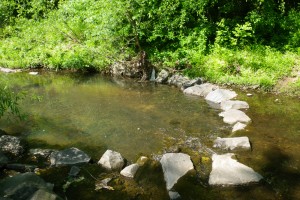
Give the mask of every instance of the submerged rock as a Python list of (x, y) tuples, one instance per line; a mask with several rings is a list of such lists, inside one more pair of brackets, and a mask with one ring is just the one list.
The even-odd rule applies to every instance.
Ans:
[(29, 151), (30, 155), (41, 158), (47, 159), (51, 154), (51, 153), (55, 152), (59, 152), (57, 150), (47, 149), (30, 149)]
[(139, 167), (139, 164), (132, 164), (128, 166), (123, 169), (120, 173), (122, 175), (126, 177), (133, 178), (135, 175)]
[(233, 150), (237, 148), (250, 149), (251, 147), (248, 137), (240, 137), (226, 138), (222, 138), (218, 137), (214, 142), (214, 143), (213, 147), (218, 148), (229, 150)]
[[(37, 192), (41, 189), (46, 192), (50, 194), (53, 189), (53, 184), (46, 183), (42, 178), (33, 173), (23, 173), (25, 174), (20, 174), (4, 179), (0, 182), (0, 197), (7, 197), (7, 198), (24, 200), (31, 199), (29, 200), (38, 199), (34, 197), (41, 195), (41, 190), (38, 194), (34, 194)], [(44, 198), (48, 195), (44, 195), (46, 196), (40, 199), (46, 200), (59, 199), (61, 199), (55, 195), (52, 195), (48, 196), (50, 198)], [(53, 198), (55, 196), (58, 198)]]
[(99, 159), (98, 164), (105, 168), (109, 170), (121, 170), (124, 165), (124, 160), (120, 153), (111, 150), (107, 150), (102, 156), (100, 160)]
[(19, 156), (24, 150), (20, 143), (21, 143), (21, 140), (19, 138), (12, 136), (6, 135), (2, 135), (0, 138), (0, 150), (5, 153), (9, 153), (15, 155), (15, 156)]
[(0, 154), (0, 169), (2, 164), (3, 165), (7, 164), (9, 160), (8, 159), (1, 151)]
[(212, 84), (208, 83), (206, 83), (199, 85), (195, 85), (191, 87), (186, 88), (183, 92), (185, 93), (183, 94), (194, 95), (199, 96), (206, 97), (209, 93), (218, 88), (218, 87)]
[(208, 94), (205, 98), (207, 101), (210, 101), (214, 103), (221, 103), (223, 101), (229, 100), (237, 96), (237, 94), (233, 91), (228, 90), (224, 89), (217, 89), (213, 91)]
[(95, 186), (95, 190), (97, 191), (102, 189), (113, 190), (114, 190), (114, 188), (110, 186), (108, 186), (108, 183), (113, 179), (111, 178), (106, 178), (100, 181), (96, 182)]
[(244, 101), (240, 101), (236, 100), (235, 101), (231, 100), (226, 100), (228, 101), (222, 101), (221, 104), (221, 109), (227, 111), (225, 110), (234, 109), (238, 109), (236, 110), (243, 109), (247, 109), (249, 108), (249, 104), (248, 103)]
[(29, 200), (64, 200), (52, 192), (48, 191), (44, 189), (40, 189), (36, 191), (33, 195), (33, 196), (28, 199)]
[(232, 132), (235, 132), (239, 130), (243, 130), (247, 125), (240, 122), (237, 122), (233, 127)]
[(189, 155), (181, 153), (168, 153), (163, 155), (160, 161), (164, 174), (164, 178), (166, 182), (167, 189), (169, 190), (177, 183), (178, 179), (182, 177), (184, 175), (189, 171), (193, 169), (194, 169), (193, 164), (191, 160)]
[(216, 154), (212, 156), (213, 163), (212, 164), (212, 170), (209, 177), (209, 184), (212, 185), (237, 185), (258, 182), (263, 178), (260, 174), (256, 173), (253, 169), (231, 158), (234, 154), (230, 153), (226, 153), (228, 154), (220, 155), (216, 155)]
[(144, 164), (149, 160), (148, 157), (142, 156), (137, 160), (138, 161), (136, 163), (140, 166), (146, 165)]
[(60, 151), (51, 153), (50, 157), (50, 161), (52, 166), (71, 165), (73, 165), (87, 163), (91, 160), (91, 157), (89, 156), (85, 153), (77, 148), (74, 147)]
[(236, 124), (238, 122), (249, 124), (247, 123), (251, 122), (251, 120), (245, 113), (239, 110), (233, 109), (231, 109), (220, 113), (219, 116), (222, 116), (225, 123), (232, 124)]
[(179, 193), (175, 191), (170, 191), (168, 192), (170, 199), (171, 200), (177, 200), (181, 199), (181, 197)]
[(158, 74), (157, 79), (156, 77), (155, 82), (160, 83), (166, 83), (168, 79), (169, 75), (169, 72), (163, 69), (164, 70), (161, 70)]

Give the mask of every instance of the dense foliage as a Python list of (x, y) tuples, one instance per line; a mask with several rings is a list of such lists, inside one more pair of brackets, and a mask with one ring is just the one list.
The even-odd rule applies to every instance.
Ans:
[(122, 59), (129, 59), (141, 50), (148, 52), (150, 60), (158, 66), (169, 67), (174, 67), (191, 76), (203, 76), (215, 82), (230, 82), (240, 84), (257, 84), (270, 89), (280, 78), (291, 75), (292, 68), (299, 67), (300, 39), (300, 4), (291, 0), (200, 0), (96, 0), (1, 0), (0, 5), (0, 65), (6, 67), (44, 67), (57, 69), (66, 68), (83, 69), (81, 68), (103, 69), (115, 61)]

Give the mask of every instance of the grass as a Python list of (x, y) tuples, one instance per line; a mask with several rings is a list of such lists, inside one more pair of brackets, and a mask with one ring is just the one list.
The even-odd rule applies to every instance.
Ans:
[(226, 83), (240, 85), (258, 85), (267, 90), (272, 89), (283, 77), (290, 76), (295, 65), (297, 65), (297, 60), (300, 56), (295, 53), (289, 52), (283, 53), (271, 48), (260, 46), (254, 46), (254, 47), (241, 50), (234, 50), (218, 47), (214, 49), (211, 53), (206, 56), (192, 58), (193, 65), (194, 67), (186, 73), (195, 76), (204, 76), (210, 81), (218, 83)]

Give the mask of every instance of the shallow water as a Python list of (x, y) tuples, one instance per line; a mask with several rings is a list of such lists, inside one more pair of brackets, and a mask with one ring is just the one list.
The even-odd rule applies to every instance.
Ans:
[[(261, 184), (239, 187), (210, 187), (197, 179), (198, 175), (192, 173), (182, 179), (175, 189), (182, 195), (183, 199), (297, 199), (300, 195), (299, 169), (300, 165), (300, 103), (299, 99), (273, 95), (256, 93), (251, 97), (246, 96), (246, 91), (235, 90), (239, 93), (238, 99), (247, 101), (251, 108), (246, 112), (253, 121), (245, 130), (232, 135), (230, 126), (224, 124), (218, 115), (219, 111), (212, 108), (202, 98), (186, 96), (176, 88), (152, 83), (139, 83), (134, 80), (115, 79), (98, 75), (62, 74), (45, 72), (37, 76), (32, 76), (24, 73), (10, 74), (1, 74), (0, 77), (10, 82), (16, 90), (26, 90), (27, 94), (21, 105), (22, 109), (27, 115), (27, 119), (23, 121), (7, 121), (4, 117), (0, 121), (0, 128), (12, 134), (21, 136), (31, 147), (63, 149), (69, 147), (75, 146), (88, 153), (96, 162), (107, 148), (120, 152), (129, 162), (134, 162), (141, 155), (149, 156), (162, 153), (176, 142), (178, 138), (184, 140), (188, 137), (194, 137), (199, 138), (202, 144), (211, 147), (213, 140), (218, 136), (222, 137), (235, 136), (248, 136), (252, 144), (252, 151), (238, 152), (237, 157), (239, 161), (251, 167), (266, 178)], [(94, 192), (94, 180), (86, 180), (78, 186), (71, 187), (67, 193), (68, 199), (164, 199), (168, 198), (165, 189), (160, 166), (148, 165), (135, 180), (123, 180), (115, 185), (124, 185), (119, 190)], [(55, 182), (57, 177), (49, 175), (44, 177), (50, 182)], [(59, 173), (52, 169), (59, 177), (68, 173), (61, 169)], [(102, 174), (92, 165), (89, 170), (97, 174)]]

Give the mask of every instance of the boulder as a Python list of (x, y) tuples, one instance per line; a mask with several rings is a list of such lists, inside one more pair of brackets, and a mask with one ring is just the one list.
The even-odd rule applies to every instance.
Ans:
[(98, 164), (105, 168), (109, 170), (121, 170), (124, 165), (124, 160), (120, 153), (111, 150), (107, 150), (102, 156), (100, 160), (99, 159)]
[[(44, 191), (51, 192), (53, 189), (53, 184), (46, 183), (45, 181), (34, 173), (29, 172), (29, 173), (18, 174), (12, 177), (10, 177), (3, 179), (0, 183), (0, 196), (3, 197), (7, 197), (7, 198), (24, 200), (31, 199), (35, 199), (37, 198), (33, 198), (35, 194), (39, 189), (43, 189)], [(47, 198), (40, 198), (43, 199), (48, 200)], [(50, 200), (51, 198), (48, 199)]]
[(168, 153), (163, 155), (160, 161), (163, 170), (164, 176), (164, 178), (166, 182), (167, 190), (169, 190), (177, 183), (178, 179), (185, 175), (190, 170), (194, 169), (193, 164), (191, 160), (189, 155), (181, 153)]
[(169, 72), (163, 69), (164, 70), (161, 70), (158, 74), (157, 79), (156, 77), (155, 82), (160, 83), (166, 83), (168, 79), (169, 75)]
[(231, 157), (235, 154), (229, 153), (222, 155), (218, 155), (214, 154), (212, 157), (213, 162), (212, 165), (212, 170), (209, 177), (209, 184), (212, 185), (237, 185), (258, 182), (263, 178), (260, 174), (256, 173), (253, 169), (245, 165), (240, 163)]
[(7, 135), (2, 135), (0, 138), (0, 150), (5, 153), (9, 153), (14, 155), (15, 156), (19, 156), (24, 150), (20, 143), (21, 142), (19, 138), (13, 136)]
[(50, 156), (50, 161), (52, 166), (73, 165), (80, 164), (81, 164), (90, 162), (91, 158), (90, 156), (89, 156), (85, 153), (77, 148), (73, 147), (71, 148), (56, 152), (52, 152)]
[(197, 78), (193, 79), (184, 83), (183, 84), (181, 89), (183, 90), (187, 88), (195, 85), (199, 85), (203, 83), (203, 82), (202, 78)]
[(225, 110), (234, 109), (238, 109), (236, 110), (243, 109), (248, 109), (249, 107), (248, 103), (244, 101), (232, 100), (228, 100), (226, 101), (222, 101), (221, 104), (221, 109), (227, 111)]
[(190, 81), (191, 80), (187, 77), (177, 74), (176, 74), (172, 76), (168, 79), (167, 83), (168, 81), (168, 84), (173, 85), (174, 85), (180, 88), (186, 83)]
[(243, 130), (247, 125), (240, 122), (238, 122), (233, 126), (232, 131), (233, 132), (235, 132), (239, 130)]
[(206, 83), (199, 85), (195, 85), (191, 87), (186, 88), (183, 92), (185, 93), (183, 94), (194, 95), (199, 96), (206, 97), (209, 93), (218, 88), (218, 87), (212, 84), (208, 83)]
[(222, 116), (225, 123), (232, 124), (236, 124), (238, 122), (245, 123), (247, 124), (251, 122), (251, 119), (243, 112), (239, 110), (233, 109), (231, 109), (220, 113), (219, 116)]
[(247, 137), (240, 137), (226, 138), (222, 138), (218, 137), (214, 142), (214, 143), (213, 147), (218, 148), (224, 149), (227, 150), (233, 150), (238, 148), (247, 149), (251, 149), (251, 144), (250, 146), (249, 138)]
[(233, 91), (228, 90), (224, 89), (217, 89), (213, 91), (208, 94), (205, 98), (208, 102), (209, 101), (215, 103), (221, 103), (223, 101), (229, 100), (237, 96), (237, 94)]
[(121, 76), (133, 78), (140, 78), (142, 75), (141, 71), (138, 66), (137, 66), (134, 64), (127, 61), (120, 61), (122, 62), (117, 62), (113, 64), (110, 68), (110, 71), (112, 75), (117, 76)]
[(132, 164), (128, 166), (123, 169), (120, 173), (122, 175), (126, 177), (133, 178), (135, 175), (139, 167), (139, 164)]

